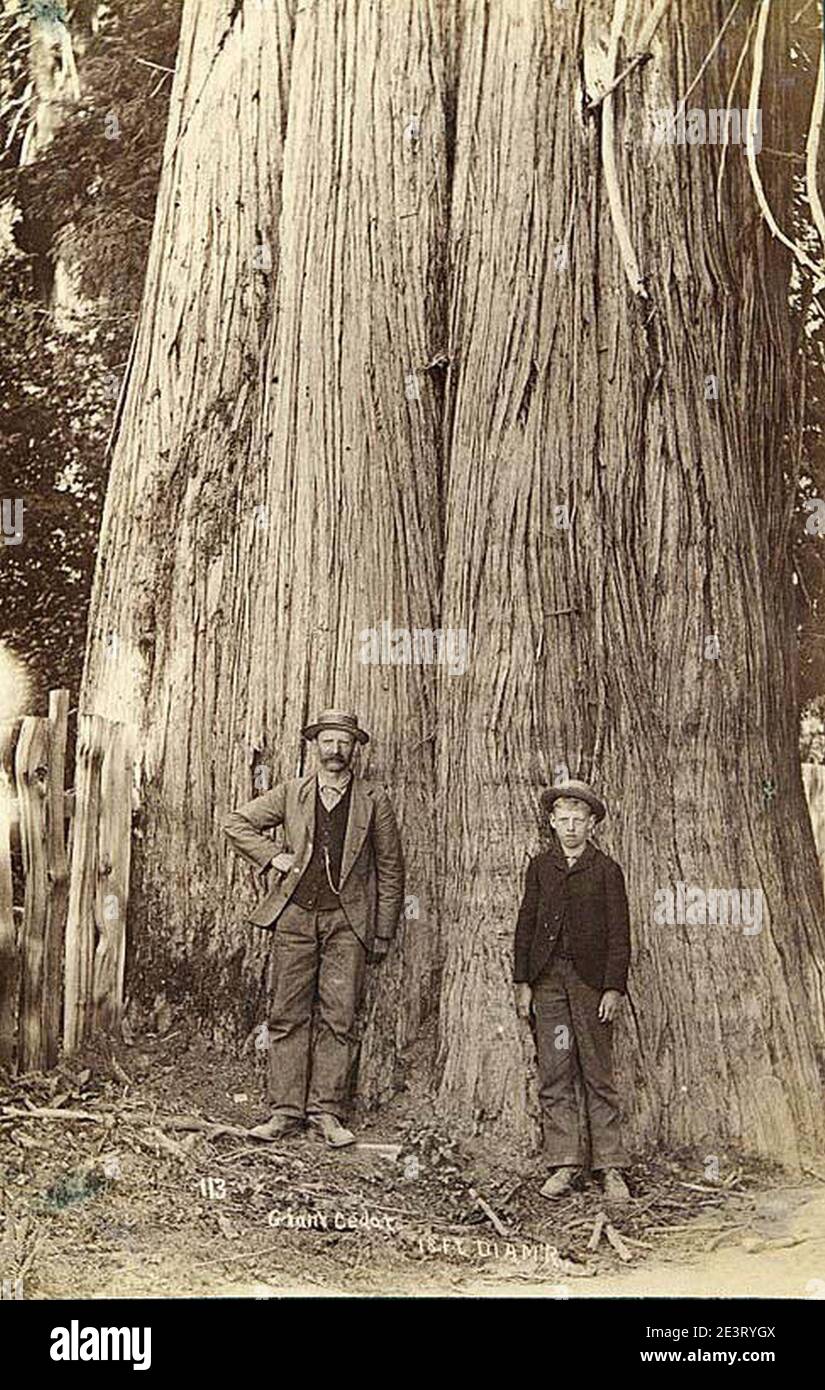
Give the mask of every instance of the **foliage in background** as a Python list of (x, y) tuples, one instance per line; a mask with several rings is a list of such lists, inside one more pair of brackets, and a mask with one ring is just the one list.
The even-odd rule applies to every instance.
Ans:
[(140, 0), (136, 4), (120, 3), (99, 10), (99, 30), (84, 45), (81, 73), (82, 102), (59, 127), (50, 146), (33, 165), (16, 173), (17, 195), (32, 222), (50, 228), (53, 240), (61, 249), (68, 240), (81, 294), (91, 299), (104, 297), (122, 312), (134, 314), (138, 310), (154, 213), (182, 4), (182, 0)]
[(60, 95), (59, 122), (50, 145), (30, 164), (19, 166), (25, 133), (37, 105), (28, 74), (29, 28), (34, 1), (13, 5), (7, 0), (0, 11), (0, 350), (0, 497), (24, 499), (23, 544), (0, 547), (0, 638), (28, 662), (34, 691), (32, 709), (43, 712), (45, 691), (60, 683), (76, 695), (80, 680), (90, 588), (108, 469), (106, 450), (140, 300), (161, 163), (171, 81), (182, 0), (141, 0), (137, 3), (76, 4), (67, 16), (82, 93), (79, 104)]

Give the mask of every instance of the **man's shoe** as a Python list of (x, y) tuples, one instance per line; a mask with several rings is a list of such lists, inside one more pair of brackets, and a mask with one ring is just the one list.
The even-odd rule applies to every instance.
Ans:
[(270, 1120), (248, 1130), (249, 1136), (266, 1140), (274, 1140), (286, 1137), (302, 1128), (302, 1121), (298, 1118), (289, 1114), (275, 1113)]
[(355, 1140), (354, 1133), (342, 1125), (336, 1117), (330, 1114), (324, 1113), (309, 1115), (307, 1122), (325, 1141), (330, 1147), (339, 1148), (353, 1144)]
[(620, 1170), (612, 1167), (604, 1171), (603, 1180), (603, 1191), (607, 1201), (613, 1203), (625, 1203), (630, 1200), (630, 1192)]
[(570, 1190), (575, 1179), (581, 1170), (577, 1167), (571, 1166), (562, 1166), (556, 1168), (540, 1190), (540, 1194), (547, 1198), (555, 1198)]

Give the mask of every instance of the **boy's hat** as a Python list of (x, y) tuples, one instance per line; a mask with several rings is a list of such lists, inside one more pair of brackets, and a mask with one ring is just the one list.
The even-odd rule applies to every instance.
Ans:
[(591, 788), (583, 781), (568, 779), (543, 791), (541, 797), (541, 803), (545, 811), (549, 813), (558, 799), (563, 798), (572, 798), (585, 802), (600, 822), (606, 815), (606, 806)]

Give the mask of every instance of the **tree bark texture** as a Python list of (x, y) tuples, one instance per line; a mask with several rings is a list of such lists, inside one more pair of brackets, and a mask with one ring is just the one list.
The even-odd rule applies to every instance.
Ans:
[[(472, 657), (467, 678), (441, 688), (438, 774), (454, 816), (445, 849), (443, 914), (450, 926), (440, 1031), (442, 1105), (474, 1124), (534, 1140), (536, 1111), (522, 1081), (524, 1050), (508, 988), (516, 884), (524, 880), (525, 851), (537, 848), (536, 796), (561, 765), (596, 782), (611, 809), (599, 841), (624, 866), (630, 885), (635, 963), (618, 1041), (619, 1073), (635, 1140), (714, 1147), (731, 1141), (796, 1162), (799, 1144), (822, 1139), (819, 1070), (823, 1016), (823, 908), (798, 759), (789, 531), (795, 479), (786, 439), (793, 417), (787, 262), (756, 215), (742, 148), (728, 148), (722, 220), (716, 221), (715, 192), (719, 147), (652, 145), (646, 131), (652, 110), (676, 105), (712, 44), (723, 15), (713, 2), (672, 8), (653, 42), (654, 58), (611, 98), (619, 192), (648, 297), (630, 293), (605, 189), (604, 107), (592, 119), (582, 114), (580, 53), (597, 51), (609, 81), (612, 5), (551, 6), (468, 3), (460, 69), (452, 227), (449, 470), (443, 624), (470, 628)], [(766, 902), (763, 930), (752, 937), (731, 926), (653, 924), (655, 892), (678, 884), (762, 889)], [(741, 28), (695, 93), (695, 105), (723, 108), (743, 39)], [(763, 95), (764, 143), (776, 147), (784, 104), (776, 81)], [(772, 33), (772, 72), (782, 72), (787, 44), (780, 11)], [(767, 175), (775, 205), (787, 211), (787, 190)], [(634, 52), (627, 17), (618, 63)], [(556, 526), (556, 506), (568, 508), (570, 527)]]
[(363, 771), (387, 784), (403, 824), (411, 894), (419, 902), (368, 1005), (361, 1088), (367, 1098), (390, 1093), (395, 1062), (432, 1001), (437, 952), (434, 874), (433, 672), (423, 667), (365, 664), (359, 633), (381, 625), (437, 627), (441, 429), (439, 381), (426, 367), (443, 343), (446, 170), (442, 37), (427, 6), (363, 7), (308, 7), (298, 16), (245, 3), (233, 26), (210, 5), (192, 5), (185, 16), (159, 209), (137, 351), (105, 519), (85, 692), (94, 707), (134, 721), (144, 735), (143, 806), (138, 872), (148, 930), (134, 933), (135, 969), (155, 988), (193, 996), (198, 1012), (248, 1026), (260, 1017), (269, 940), (239, 925), (242, 906), (253, 899), (254, 875), (228, 857), (216, 827), (228, 807), (303, 769), (300, 729), (316, 709), (343, 703), (361, 710), (373, 737)]
[[(599, 0), (556, 6), (532, 0), (320, 0), (316, 5), (192, 0), (185, 10), (157, 219), (131, 378), (106, 501), (82, 707), (138, 727), (142, 807), (130, 905), (132, 987), (185, 999), (218, 1039), (245, 1031), (262, 1016), (268, 944), (239, 925), (254, 892), (252, 870), (229, 860), (216, 829), (226, 808), (305, 767), (299, 729), (318, 707), (352, 705), (373, 734), (362, 769), (386, 784), (401, 817), (414, 914), (371, 987), (361, 1064), (360, 1093), (371, 1102), (391, 1094), (396, 1063), (439, 1004), (439, 1106), (460, 1123), (528, 1146), (538, 1138), (531, 1041), (517, 1026), (510, 984), (512, 933), (527, 854), (538, 846), (537, 793), (561, 768), (595, 779), (611, 808), (600, 841), (626, 868), (633, 912), (635, 964), (618, 1040), (619, 1073), (637, 1142), (734, 1144), (792, 1161), (822, 1135), (818, 1063), (823, 1037), (823, 901), (796, 753), (795, 658), (789, 540), (794, 489), (794, 354), (788, 317), (788, 259), (759, 219), (741, 146), (726, 149), (719, 221), (715, 201), (722, 148), (650, 143), (650, 112), (677, 102), (691, 84), (728, 11), (714, 0), (668, 7), (644, 62), (587, 113), (632, 57), (649, 5)], [(762, 931), (652, 921), (656, 891), (677, 884), (763, 891)], [(397, 627), (467, 630), (469, 669), (363, 662), (362, 632)], [(687, 105), (746, 106), (751, 57), (727, 98), (751, 18), (728, 31)], [(772, 14), (763, 115), (765, 145), (782, 148), (786, 15)], [(779, 217), (788, 216), (787, 168), (762, 156), (763, 181)]]

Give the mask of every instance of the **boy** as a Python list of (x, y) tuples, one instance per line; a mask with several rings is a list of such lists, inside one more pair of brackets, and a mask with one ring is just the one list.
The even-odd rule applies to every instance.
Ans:
[(610, 1202), (626, 1202), (630, 1195), (621, 1172), (626, 1161), (621, 1138), (619, 1102), (612, 1069), (612, 1027), (626, 983), (629, 960), (629, 917), (624, 878), (621, 867), (588, 840), (607, 810), (593, 790), (582, 781), (568, 780), (547, 790), (541, 797), (556, 836), (554, 847), (530, 860), (516, 929), (514, 979), (518, 1014), (525, 1019), (534, 1014), (546, 1154), (553, 1171), (541, 1190), (543, 1196), (556, 1197), (569, 1190), (581, 1171), (584, 1155), (574, 1083), (576, 1055), (583, 1085), (590, 1132), (592, 1170), (602, 1170), (605, 1196)]

